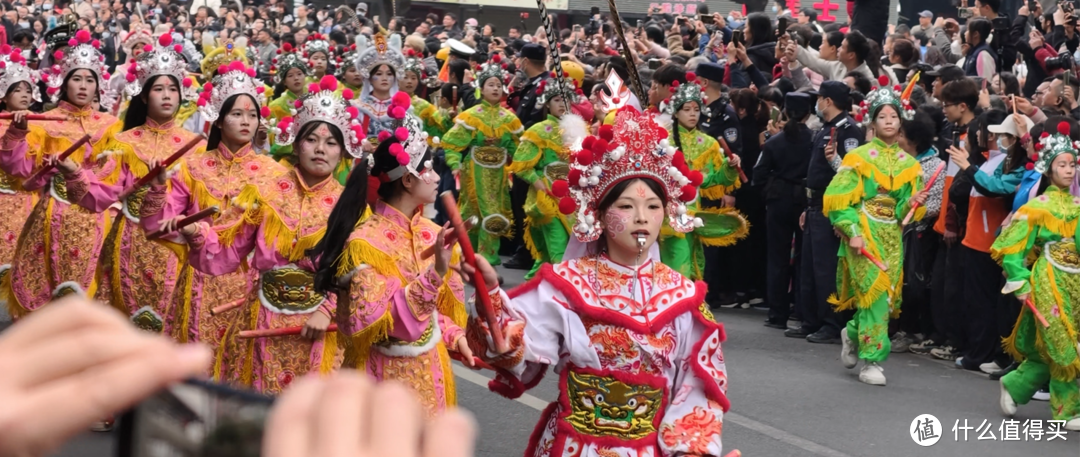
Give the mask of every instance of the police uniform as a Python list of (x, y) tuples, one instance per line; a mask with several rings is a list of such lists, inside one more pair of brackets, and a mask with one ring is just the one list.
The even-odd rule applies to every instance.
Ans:
[[(791, 260), (793, 237), (796, 252), (801, 252), (802, 233), (797, 222), (806, 205), (805, 182), (812, 145), (811, 140), (814, 134), (804, 123), (798, 123), (793, 136), (786, 129), (766, 141), (753, 171), (754, 185), (764, 185), (763, 195), (766, 208), (766, 257), (767, 267), (765, 299), (769, 306), (767, 326), (786, 330), (791, 311), (792, 298), (797, 295), (799, 286)], [(811, 112), (811, 96), (805, 93), (792, 92), (785, 96), (784, 108), (791, 118), (799, 120)], [(789, 294), (789, 285), (793, 285), (792, 290)]]
[[(719, 140), (723, 139), (734, 154), (740, 154), (742, 150), (742, 131), (736, 111), (729, 103), (726, 97), (721, 97), (708, 104), (711, 116), (702, 116), (699, 125), (699, 130)], [(724, 76), (724, 68), (712, 63), (704, 63), (698, 66), (697, 73), (698, 77), (714, 82), (721, 83)]]
[[(841, 158), (865, 142), (864, 132), (845, 111), (828, 121), (814, 137), (806, 179), (807, 208), (803, 236), (801, 271), (805, 272), (800, 278), (800, 298), (797, 302), (803, 321), (802, 331), (790, 330), (788, 336), (801, 336), (818, 332), (807, 339), (813, 342), (838, 342), (842, 323), (848, 321), (839, 317), (826, 299), (836, 291), (837, 252), (840, 246), (840, 240), (834, 232), (832, 224), (822, 211), (822, 198), (826, 189), (836, 172), (825, 156), (824, 149), (832, 139), (832, 128), (836, 128), (836, 154)], [(835, 100), (840, 107), (848, 104), (850, 90), (843, 82), (827, 81), (821, 85), (817, 95)]]

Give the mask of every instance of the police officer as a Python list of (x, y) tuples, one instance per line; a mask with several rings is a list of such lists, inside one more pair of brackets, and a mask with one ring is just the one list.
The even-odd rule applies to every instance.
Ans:
[(848, 114), (851, 108), (850, 89), (845, 83), (837, 81), (825, 81), (820, 85), (815, 111), (825, 125), (814, 137), (806, 180), (806, 193), (808, 206), (800, 221), (804, 229), (802, 251), (800, 284), (800, 298), (797, 302), (803, 321), (802, 327), (785, 331), (787, 337), (806, 338), (809, 342), (839, 344), (841, 324), (847, 320), (839, 317), (826, 299), (836, 291), (837, 254), (840, 244), (840, 240), (822, 209), (822, 198), (829, 183), (835, 175), (844, 155), (863, 144), (866, 140), (863, 131)]
[(734, 108), (730, 106), (728, 98), (722, 92), (722, 82), (725, 72), (724, 67), (713, 63), (703, 63), (698, 66), (696, 73), (704, 91), (710, 102), (708, 106), (711, 116), (702, 116), (699, 126), (700, 130), (719, 141), (723, 139), (730, 148), (732, 153), (739, 154), (742, 149), (742, 135), (740, 123)]
[[(546, 48), (538, 44), (527, 44), (520, 50), (520, 69), (528, 79), (524, 87), (517, 93), (521, 96), (517, 99), (516, 114), (525, 129), (542, 120), (543, 116), (536, 103), (538, 96), (536, 92), (542, 82), (549, 78), (549, 73), (544, 66), (547, 58)], [(534, 261), (530, 252), (525, 246), (522, 236), (525, 230), (524, 222), (525, 218), (524, 207), (530, 185), (514, 175), (511, 191), (511, 199), (514, 221), (514, 235), (508, 244), (507, 249), (513, 249), (511, 259), (503, 264), (504, 268), (524, 270), (528, 270), (532, 268)]]
[[(765, 299), (770, 308), (765, 326), (786, 330), (793, 296), (797, 294), (799, 285), (794, 279), (796, 275), (791, 260), (792, 240), (794, 236), (796, 253), (800, 250), (802, 243), (802, 232), (799, 228), (800, 216), (806, 208), (806, 198), (805, 185), (814, 134), (805, 124), (812, 111), (812, 97), (807, 93), (791, 92), (785, 96), (783, 112), (785, 123), (781, 131), (764, 143), (758, 162), (753, 169), (754, 185), (765, 185), (763, 194), (766, 206), (766, 253), (767, 269)], [(794, 284), (793, 293), (789, 294), (789, 284)]]

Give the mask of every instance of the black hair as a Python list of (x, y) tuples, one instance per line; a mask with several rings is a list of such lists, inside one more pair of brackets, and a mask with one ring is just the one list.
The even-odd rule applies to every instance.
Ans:
[(940, 99), (946, 103), (958, 104), (962, 103), (966, 104), (968, 110), (974, 112), (977, 106), (979, 97), (979, 89), (975, 82), (969, 78), (965, 78), (949, 82), (942, 87)]
[(853, 78), (855, 87), (853, 89), (863, 94), (869, 93), (872, 89), (872, 83), (866, 75), (858, 71), (851, 71), (844, 76), (845, 79), (849, 77)]
[(858, 64), (861, 64), (867, 61), (871, 51), (871, 47), (870, 42), (863, 34), (858, 31), (850, 31), (845, 37), (848, 43), (848, 51), (854, 53)]
[[(993, 125), (1000, 125), (1009, 116), (1002, 110), (991, 109), (986, 111), (979, 116), (979, 137), (977, 137), (981, 153), (992, 148), (989, 142), (989, 132), (988, 128)], [(969, 137), (969, 142), (974, 137)]]
[(330, 32), (329, 38), (339, 45), (348, 45), (348, 38), (346, 34), (339, 30), (334, 30)]
[(32, 43), (35, 39), (33, 34), (32, 29), (27, 28), (23, 28), (16, 31), (10, 39), (10, 43), (18, 43), (24, 40), (28, 40)]
[(452, 18), (455, 22), (456, 25), (457, 19), (457, 15), (454, 14), (448, 12), (444, 14), (444, 17), (448, 16)]
[(907, 141), (914, 144), (916, 154), (921, 154), (931, 149), (934, 145), (934, 140), (937, 134), (937, 130), (930, 115), (923, 111), (917, 111), (913, 119), (902, 121), (901, 130)]
[(763, 101), (771, 102), (781, 109), (784, 105), (784, 100), (785, 94), (781, 89), (775, 86), (771, 86), (761, 89), (758, 93), (758, 98)]
[(803, 15), (807, 16), (811, 22), (816, 21), (818, 16), (816, 10), (809, 7), (805, 7), (799, 10)]
[(978, 0), (982, 5), (990, 7), (990, 9), (996, 13), (1000, 11), (1002, 0)]
[[(58, 100), (64, 101), (71, 103), (67, 96), (66, 88), (70, 80), (79, 69), (76, 69), (71, 71), (66, 75), (60, 88)], [(88, 69), (94, 77), (92, 79), (94, 82), (95, 87), (92, 93), (91, 101), (94, 96), (100, 96), (100, 87), (97, 86), (99, 82), (97, 72)]]
[(673, 82), (677, 81), (681, 84), (685, 84), (687, 81), (685, 68), (680, 65), (670, 63), (662, 66), (655, 71), (653, 75), (653, 83), (663, 84), (661, 85), (669, 86), (673, 84)]
[[(810, 108), (794, 110), (790, 105), (785, 105), (783, 112), (787, 119), (783, 128), (783, 132), (788, 141), (798, 144), (803, 142), (799, 136), (802, 129), (798, 128), (806, 121), (810, 114)], [(811, 140), (809, 137), (805, 139), (808, 144)]]
[(752, 37), (744, 44), (748, 48), (755, 45), (774, 42), (772, 20), (764, 13), (757, 12), (748, 14), (746, 24), (744, 27), (750, 31)]
[(979, 39), (978, 43), (971, 43), (971, 37), (967, 38), (973, 52), (978, 44), (986, 43), (992, 30), (991, 22), (983, 18), (973, 18), (967, 22), (967, 32), (975, 32), (979, 34)]
[(313, 121), (305, 124), (300, 128), (294, 139), (293, 146), (293, 154), (289, 157), (294, 163), (298, 162), (300, 143), (304, 141), (313, 131), (321, 125), (326, 125), (334, 138), (341, 147), (341, 151), (340, 160), (346, 160), (347, 154), (345, 150), (346, 145), (341, 128), (334, 124), (323, 121)]
[[(167, 77), (175, 84), (179, 94), (183, 90), (179, 83), (173, 75), (159, 75), (152, 78), (145, 83), (142, 88), (139, 96), (131, 98), (128, 109), (125, 115), (123, 129), (125, 131), (145, 124), (148, 113), (148, 105), (144, 98), (148, 97), (151, 89), (160, 77)], [(178, 111), (180, 104), (180, 97), (178, 96), (175, 105)]]
[(919, 53), (914, 44), (909, 40), (900, 37), (893, 42), (892, 54), (900, 59), (900, 64), (905, 67), (910, 67), (918, 63), (919, 57)]
[(1016, 95), (1022, 95), (1020, 91), (1020, 87), (1017, 76), (1010, 72), (1002, 72), (998, 74), (1001, 83), (1003, 95), (1007, 95), (1011, 94)]
[(648, 39), (652, 42), (658, 44), (664, 44), (665, 40), (664, 31), (660, 27), (656, 26), (649, 26), (645, 28), (645, 33)]
[(448, 83), (442, 85), (440, 89), (440, 94), (442, 98), (448, 100), (450, 104), (454, 104), (454, 97), (453, 92), (456, 87), (458, 90), (458, 99), (459, 101), (461, 96), (460, 85), (456, 84)]
[(667, 197), (663, 187), (660, 183), (652, 179), (644, 178), (633, 178), (624, 180), (613, 186), (601, 200), (597, 206), (597, 213), (602, 213), (608, 210), (630, 185), (635, 182), (640, 181), (647, 185), (661, 200), (663, 209), (667, 207)]
[[(328, 218), (325, 234), (315, 246), (306, 253), (317, 268), (315, 273), (314, 286), (317, 293), (326, 294), (339, 291), (340, 287), (337, 282), (337, 273), (339, 261), (346, 244), (361, 216), (367, 209), (368, 174), (365, 161), (361, 161), (351, 171), (344, 188)], [(386, 140), (381, 146), (388, 155), (388, 145), (397, 140)]]
[(460, 82), (464, 82), (464, 77), (465, 71), (469, 69), (470, 67), (469, 63), (463, 59), (455, 59), (449, 63), (448, 68), (449, 77), (455, 79)]
[(844, 33), (837, 31), (833, 31), (827, 32), (823, 38), (823, 41), (828, 43), (839, 51), (839, 48), (841, 48), (845, 37)]
[[(0, 111), (4, 111), (8, 109), (6, 105), (6, 98), (12, 94), (17, 87), (24, 86), (27, 90), (32, 91), (33, 89), (28, 81), (18, 81), (10, 86), (5, 94), (3, 99), (0, 99)], [(31, 98), (31, 104), (33, 104), (33, 100)]]
[[(239, 97), (244, 96), (248, 97), (254, 106), (258, 106), (257, 102), (254, 98), (247, 94), (239, 93), (230, 97), (223, 103), (217, 120), (212, 125), (207, 142), (206, 150), (212, 150), (217, 149), (221, 141), (221, 128), (216, 124), (221, 121), (232, 109)], [(261, 113), (256, 110), (261, 121)]]

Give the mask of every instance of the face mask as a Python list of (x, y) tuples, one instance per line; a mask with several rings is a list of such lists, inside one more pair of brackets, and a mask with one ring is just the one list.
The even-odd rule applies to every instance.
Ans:
[(93, 3), (92, 8), (96, 10), (100, 9), (100, 4), (94, 4)]
[(190, 40), (191, 39), (193, 35), (192, 31), (185, 31), (185, 38)]
[(1003, 152), (1008, 150), (1008, 149), (1011, 145), (1007, 146), (1004, 144), (1003, 139), (999, 137), (996, 141), (998, 149), (998, 150)]
[(44, 3), (43, 6), (43, 10), (51, 10), (53, 5), (49, 3)]
[(733, 17), (734, 16), (728, 15), (726, 19), (729, 24), (735, 22), (735, 21)]
[(110, 26), (109, 29), (109, 31), (115, 33), (116, 31), (116, 27), (114, 26)]
[(824, 116), (823, 112), (819, 109), (819, 105), (815, 103), (814, 108), (814, 113), (817, 117), (823, 121), (824, 121)]
[(20, 21), (18, 24), (20, 27), (25, 28), (29, 28), (30, 26), (29, 22), (24, 21)]
[(105, 31), (103, 32), (102, 33), (102, 38), (107, 39), (111, 37), (111, 33), (109, 31)]
[(162, 8), (154, 8), (153, 10), (155, 14), (159, 15), (162, 14)]
[(778, 7), (774, 5), (771, 8), (771, 9), (773, 13), (777, 13), (778, 11)]
[(151, 20), (152, 25), (157, 26), (159, 22), (156, 18)]

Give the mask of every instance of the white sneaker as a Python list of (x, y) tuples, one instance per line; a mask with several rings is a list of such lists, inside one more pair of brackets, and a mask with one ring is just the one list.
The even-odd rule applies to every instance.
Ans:
[(990, 362), (979, 365), (979, 370), (987, 374), (992, 374), (996, 372), (1000, 371), (1004, 368), (1000, 366), (995, 362)]
[(1017, 405), (1005, 387), (1003, 383), (999, 382), (1000, 390), (1000, 398), (999, 403), (1002, 413), (1008, 417), (1013, 417), (1017, 411)]
[(1039, 401), (1050, 401), (1050, 394), (1048, 390), (1040, 389), (1033, 395), (1032, 399)]
[(842, 348), (840, 358), (845, 368), (852, 369), (858, 364), (857, 349), (856, 345), (851, 340), (846, 329), (841, 329)]
[(1066, 422), (1063, 428), (1070, 431), (1080, 431), (1080, 415)]
[(886, 379), (883, 373), (883, 369), (876, 363), (867, 363), (861, 370), (859, 376), (859, 380), (864, 383), (871, 385), (877, 385), (882, 386), (886, 385)]

